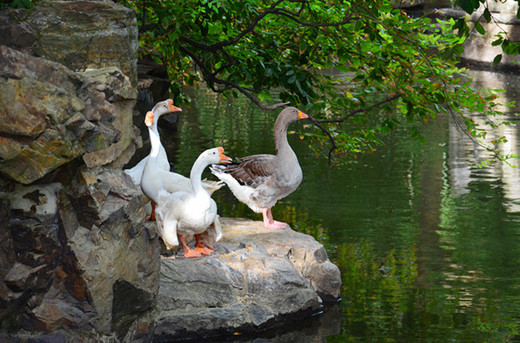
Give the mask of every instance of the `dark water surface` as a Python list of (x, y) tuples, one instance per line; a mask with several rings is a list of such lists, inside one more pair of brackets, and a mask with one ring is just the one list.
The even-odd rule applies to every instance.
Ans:
[[(386, 138), (386, 145), (373, 154), (361, 157), (349, 166), (330, 168), (324, 158), (316, 158), (299, 133), (315, 130), (301, 121), (289, 127), (296, 133), (288, 137), (300, 160), (304, 174), (304, 181), (296, 192), (279, 202), (273, 210), (275, 218), (289, 223), (293, 229), (312, 235), (326, 247), (330, 258), (341, 269), (343, 282), (341, 304), (327, 309), (326, 314), (252, 340), (256, 342), (342, 342), (349, 341), (386, 342), (520, 342), (520, 190), (518, 169), (503, 164), (483, 169), (472, 168), (490, 155), (457, 130), (456, 125), (447, 118), (442, 118), (425, 128), (426, 145), (411, 141), (403, 129)], [(160, 122), (161, 138), (177, 171), (188, 176), (192, 163), (203, 149), (223, 145), (228, 156), (242, 156), (258, 153), (274, 153), (272, 129), (277, 112), (263, 112), (244, 99), (222, 99), (207, 91), (192, 91), (193, 106), (183, 108), (176, 131)], [(225, 188), (213, 194), (221, 216), (261, 219), (261, 215), (254, 213), (234, 198), (229, 189)], [(517, 98), (519, 78), (501, 74), (474, 72), (477, 86), (506, 88), (509, 100)], [(512, 139), (502, 148), (504, 152), (518, 153), (520, 145), (516, 124), (490, 132), (497, 137), (512, 133)], [(205, 177), (216, 179), (206, 171)]]

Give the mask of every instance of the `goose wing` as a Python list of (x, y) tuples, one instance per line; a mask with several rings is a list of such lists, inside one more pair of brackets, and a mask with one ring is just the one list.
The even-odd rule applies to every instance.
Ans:
[(224, 172), (229, 174), (242, 185), (246, 185), (255, 188), (262, 184), (275, 173), (276, 160), (276, 156), (267, 154), (262, 154), (258, 155), (254, 155), (245, 157), (238, 159), (236, 163), (225, 165)]

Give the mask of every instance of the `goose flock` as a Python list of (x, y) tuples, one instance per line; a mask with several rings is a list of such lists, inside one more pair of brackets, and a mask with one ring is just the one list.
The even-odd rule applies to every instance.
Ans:
[[(276, 155), (260, 154), (238, 158), (234, 161), (225, 155), (222, 147), (211, 148), (201, 153), (192, 166), (189, 178), (170, 171), (170, 164), (165, 150), (161, 143), (157, 127), (158, 120), (162, 115), (182, 111), (179, 107), (174, 106), (172, 98), (158, 103), (146, 113), (145, 122), (150, 136), (151, 148), (150, 153), (132, 168), (124, 170), (150, 200), (151, 206), (150, 215), (147, 220), (156, 221), (157, 229), (167, 249), (171, 249), (181, 244), (184, 257), (197, 257), (210, 254), (216, 250), (212, 246), (221, 239), (223, 235), (215, 202), (211, 197), (213, 192), (227, 185), (238, 200), (244, 203), (256, 213), (262, 213), (264, 227), (268, 229), (283, 229), (287, 224), (273, 219), (271, 210), (277, 201), (294, 192), (302, 181), (303, 174), (296, 155), (287, 141), (287, 130), (290, 123), (309, 117), (295, 107), (287, 107), (280, 112), (274, 126), (274, 138)], [(202, 180), (202, 174), (207, 166), (220, 181)], [(195, 238), (194, 248), (190, 248), (189, 243)]]

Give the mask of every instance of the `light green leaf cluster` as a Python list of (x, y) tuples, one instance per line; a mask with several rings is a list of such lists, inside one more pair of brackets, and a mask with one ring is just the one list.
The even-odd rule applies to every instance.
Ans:
[(256, 103), (280, 101), (290, 103), (313, 115), (325, 135), (307, 134), (310, 145), (320, 153), (326, 153), (332, 147), (331, 156), (339, 157), (336, 162), (347, 161), (361, 153), (374, 151), (384, 135), (401, 126), (406, 127), (412, 139), (423, 140), (420, 127), (442, 114), (462, 117), (468, 126), (468, 132), (475, 137), (485, 138), (485, 130), (466, 117), (467, 112), (495, 116), (499, 114), (493, 101), (495, 93), (482, 94), (470, 87), (463, 70), (455, 66), (466, 36), (452, 30), (464, 27), (460, 21), (410, 17), (390, 0), (368, 1), (339, 1), (315, 0), (303, 1), (281, 0), (276, 1), (254, 0), (180, 0), (144, 1), (123, 1), (137, 12), (142, 30), (140, 38), (145, 52), (167, 66), (171, 82), (171, 90), (178, 103), (186, 99), (181, 86), (205, 83), (210, 89), (228, 96), (243, 93)]

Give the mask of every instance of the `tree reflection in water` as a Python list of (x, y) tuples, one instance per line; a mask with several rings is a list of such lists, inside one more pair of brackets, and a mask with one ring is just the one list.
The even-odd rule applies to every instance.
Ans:
[[(381, 341), (472, 341), (519, 341), (520, 295), (520, 206), (520, 191), (518, 170), (502, 164), (482, 169), (472, 168), (487, 155), (452, 127), (446, 117), (424, 127), (427, 145), (408, 140), (405, 127), (385, 138), (385, 145), (372, 155), (360, 157), (348, 166), (329, 168), (325, 160), (315, 157), (298, 134), (291, 135), (289, 139), (300, 160), (305, 178), (297, 191), (278, 203), (273, 210), (274, 216), (289, 223), (295, 230), (310, 234), (326, 246), (331, 260), (341, 268), (343, 281), (341, 305), (321, 316), (283, 329), (273, 330), (258, 336), (272, 342), (292, 340), (306, 342), (317, 341), (342, 342), (352, 340)], [(163, 142), (178, 172), (187, 174), (196, 156), (204, 149), (222, 145), (230, 156), (244, 156), (257, 153), (273, 153), (272, 127), (278, 112), (261, 112), (243, 99), (221, 99), (211, 93), (200, 90), (189, 94), (194, 101), (191, 108), (183, 108), (176, 133), (161, 131)], [(236, 200), (227, 188), (213, 194), (222, 216), (262, 219)], [(515, 136), (504, 149), (518, 154), (520, 144), (515, 125), (505, 128)], [(510, 86), (520, 84), (510, 76), (499, 75), (494, 78)], [(313, 129), (299, 123), (291, 129), (298, 133)], [(232, 341), (255, 341), (252, 337), (234, 337)], [(513, 98), (519, 90), (510, 88), (505, 94)], [(488, 73), (478, 80), (490, 79)], [(503, 135), (497, 131), (489, 134)]]

